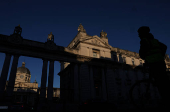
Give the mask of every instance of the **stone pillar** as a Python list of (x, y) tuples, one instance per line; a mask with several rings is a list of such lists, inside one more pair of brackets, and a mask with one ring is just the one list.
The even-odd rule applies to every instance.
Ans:
[(47, 96), (48, 101), (51, 102), (53, 98), (53, 84), (54, 70), (54, 61), (50, 61), (49, 70), (48, 83)]
[(10, 102), (11, 100), (11, 98), (13, 94), (14, 87), (16, 75), (18, 63), (19, 55), (14, 55), (13, 61), (10, 73), (10, 75), (8, 84), (7, 88), (6, 92), (7, 90), (7, 100), (10, 100), (6, 102)]
[(40, 95), (40, 103), (44, 103), (46, 95), (46, 89), (47, 75), (47, 69), (48, 61), (45, 59), (43, 59), (43, 64), (42, 73), (41, 82)]
[(3, 66), (0, 79), (0, 99), (3, 98), (3, 94), (5, 89), (7, 78), (10, 64), (11, 56), (11, 54), (6, 54), (6, 55)]
[(95, 97), (95, 93), (94, 88), (95, 90), (94, 84), (93, 73), (93, 69), (91, 65), (90, 68), (90, 84), (91, 94), (91, 98), (94, 99)]
[(107, 100), (107, 95), (106, 88), (105, 75), (104, 68), (102, 68), (102, 98), (105, 100)]
[(79, 65), (75, 64), (74, 69), (74, 102), (78, 102), (79, 100), (79, 85), (78, 80), (79, 82), (78, 78), (78, 74), (79, 76), (78, 71), (78, 66)]

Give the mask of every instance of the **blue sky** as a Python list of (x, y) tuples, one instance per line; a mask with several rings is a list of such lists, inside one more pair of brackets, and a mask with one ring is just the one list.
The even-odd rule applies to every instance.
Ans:
[[(23, 38), (41, 42), (46, 42), (48, 34), (53, 31), (55, 44), (66, 47), (77, 34), (77, 28), (81, 22), (84, 27), (88, 35), (96, 35), (100, 36), (100, 32), (103, 31), (107, 32), (108, 36), (108, 41), (111, 46), (139, 53), (140, 44), (140, 40), (137, 31), (140, 26), (149, 26), (153, 35), (161, 42), (167, 45), (167, 54), (170, 54), (169, 44), (170, 38), (169, 25), (170, 27), (170, 6), (170, 0), (106, 0), (88, 0), (84, 1), (78, 0), (61, 0), (63, 1), (53, 0), (0, 0), (0, 34), (8, 35), (12, 34), (15, 27), (19, 24), (22, 28), (23, 32), (22, 33)], [(42, 67), (43, 63), (41, 59), (32, 58), (30, 57), (21, 56), (19, 59), (18, 66), (19, 67), (21, 66), (23, 61), (25, 60), (26, 66), (30, 70), (31, 74), (31, 82), (35, 81), (35, 75), (40, 87), (41, 81)], [(57, 75), (60, 70), (60, 64), (56, 60), (55, 64), (54, 79), (54, 87), (60, 88), (60, 77)], [(0, 53), (0, 71), (1, 71), (5, 57), (5, 53)]]

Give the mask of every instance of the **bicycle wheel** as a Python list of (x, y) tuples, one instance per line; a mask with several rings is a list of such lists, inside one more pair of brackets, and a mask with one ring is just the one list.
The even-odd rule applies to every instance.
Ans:
[(152, 98), (153, 92), (154, 94), (153, 88), (155, 89), (156, 87), (152, 81), (150, 80), (140, 80), (142, 81), (137, 81), (131, 88), (129, 92), (130, 93), (130, 97), (131, 101), (135, 107), (139, 108), (140, 109), (144, 109), (153, 107), (154, 104), (152, 104), (156, 102), (153, 102)]

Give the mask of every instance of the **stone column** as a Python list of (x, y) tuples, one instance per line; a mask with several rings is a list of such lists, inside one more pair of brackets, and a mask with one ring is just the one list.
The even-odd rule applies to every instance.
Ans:
[(9, 81), (8, 84), (6, 92), (7, 90), (7, 100), (10, 100), (9, 103), (11, 100), (11, 96), (12, 98), (14, 87), (15, 81), (17, 69), (18, 63), (19, 55), (14, 55), (13, 61), (10, 73)]
[(74, 102), (78, 102), (79, 100), (79, 85), (78, 80), (79, 82), (78, 78), (78, 74), (79, 76), (78, 71), (78, 66), (79, 65), (75, 64), (74, 69)]
[(94, 99), (95, 97), (95, 93), (94, 88), (95, 90), (94, 85), (93, 72), (93, 68), (94, 67), (90, 66), (90, 84), (91, 94), (91, 98)]
[(107, 95), (106, 88), (105, 75), (104, 68), (102, 68), (102, 98), (105, 100), (107, 100)]
[(47, 69), (48, 61), (45, 59), (43, 59), (43, 64), (42, 73), (41, 82), (40, 95), (40, 103), (44, 103), (46, 95), (46, 89), (47, 75)]
[(51, 103), (53, 96), (53, 84), (54, 70), (54, 61), (50, 61), (49, 70), (48, 83), (47, 96), (48, 101), (50, 101)]
[(11, 56), (11, 54), (6, 54), (5, 60), (4, 61), (3, 68), (1, 73), (0, 82), (0, 99), (3, 98), (3, 94), (5, 89), (7, 78), (10, 64)]

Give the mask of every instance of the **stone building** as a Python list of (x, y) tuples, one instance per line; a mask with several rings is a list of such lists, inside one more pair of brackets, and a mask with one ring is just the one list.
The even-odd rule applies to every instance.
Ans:
[[(30, 81), (31, 77), (31, 74), (29, 69), (25, 67), (25, 62), (22, 62), (22, 66), (17, 68), (16, 76), (15, 81), (14, 89), (13, 100), (15, 102), (23, 102), (28, 104), (35, 105), (35, 103), (38, 99), (40, 92), (40, 87), (39, 89), (38, 84), (36, 80), (35, 78), (35, 80), (32, 84)], [(60, 88), (53, 88), (53, 98), (55, 99), (60, 97)], [(46, 90), (46, 99), (47, 97), (47, 88)], [(8, 86), (8, 82), (7, 80), (6, 87)], [(6, 91), (6, 88), (5, 89)]]
[[(134, 106), (129, 103), (129, 90), (132, 85), (138, 80), (145, 79), (148, 77), (148, 72), (143, 70), (142, 65), (143, 67), (144, 60), (141, 59), (138, 53), (113, 47), (109, 44), (108, 40), (107, 33), (102, 31), (100, 34), (100, 37), (96, 35), (92, 36), (88, 35), (84, 27), (80, 24), (78, 28), (78, 32), (74, 39), (70, 43), (67, 47), (66, 51), (79, 55), (84, 63), (77, 64), (75, 63), (61, 62), (61, 70), (58, 74), (60, 77), (60, 98), (68, 102), (73, 103), (80, 103), (84, 102), (89, 99), (93, 99), (97, 98), (106, 100), (110, 102), (113, 102), (121, 108), (130, 108)], [(167, 66), (167, 71), (169, 71), (170, 65), (170, 60), (168, 54), (165, 59)], [(152, 96), (153, 100), (160, 96), (156, 94)]]

